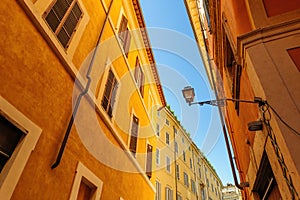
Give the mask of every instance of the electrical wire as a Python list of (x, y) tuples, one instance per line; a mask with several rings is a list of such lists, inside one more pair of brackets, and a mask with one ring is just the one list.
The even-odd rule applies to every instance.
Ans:
[(282, 118), (272, 106), (267, 102), (266, 103), (271, 109), (281, 122), (291, 130), (292, 130), (295, 135), (300, 136), (300, 133), (292, 127), (283, 119)]

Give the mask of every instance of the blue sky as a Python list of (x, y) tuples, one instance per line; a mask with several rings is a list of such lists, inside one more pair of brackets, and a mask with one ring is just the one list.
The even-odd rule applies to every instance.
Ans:
[(181, 91), (185, 86), (190, 85), (195, 88), (196, 97), (195, 101), (201, 101), (210, 99), (214, 99), (213, 93), (210, 89), (205, 72), (190, 23), (185, 9), (184, 1), (174, 0), (140, 0), (143, 13), (159, 73), (164, 92), (167, 102), (187, 131), (190, 133), (193, 140), (210, 161), (216, 170), (223, 183), (233, 183), (231, 170), (219, 121), (217, 108), (207, 105), (201, 107), (197, 105), (188, 106), (183, 99)]

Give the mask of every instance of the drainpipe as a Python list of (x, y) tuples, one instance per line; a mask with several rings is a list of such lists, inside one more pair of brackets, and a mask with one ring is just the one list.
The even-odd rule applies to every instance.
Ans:
[[(87, 83), (83, 91), (81, 92), (76, 101), (76, 103), (73, 110), (72, 115), (67, 128), (65, 135), (55, 162), (51, 167), (53, 169), (57, 167), (60, 163), (66, 146), (74, 121), (81, 101), (83, 96), (88, 92), (91, 83), (91, 79), (90, 75), (95, 58), (98, 51), (99, 46), (101, 38), (103, 34), (106, 23), (107, 24), (112, 5), (114, 0), (111, 0), (108, 10), (106, 13), (106, 17), (104, 23), (97, 41), (95, 49), (90, 62), (88, 68), (86, 75)], [(103, 4), (102, 0), (100, 0), (101, 3), (104, 8), (105, 8), (104, 4)]]
[[(226, 145), (228, 155), (232, 172), (235, 184), (236, 187), (242, 190), (245, 188), (243, 187), (248, 187), (249, 185), (249, 183), (248, 182), (244, 182), (240, 184), (238, 183), (237, 174), (236, 176), (235, 166), (233, 161), (232, 152), (231, 152), (229, 139), (227, 133), (227, 131), (224, 118), (223, 115), (220, 104), (219, 106), (218, 104), (218, 109), (220, 118), (221, 126), (222, 124), (222, 129)], [(215, 93), (216, 99), (217, 101), (220, 100), (217, 90), (216, 83), (214, 79), (213, 69), (212, 68), (208, 53), (208, 49), (206, 43), (205, 44), (205, 39), (204, 30), (201, 18), (200, 17), (199, 9), (197, 1), (196, 0), (197, 9), (200, 23), (201, 29), (202, 34), (201, 35), (204, 42), (205, 49), (206, 53), (204, 55), (201, 51), (201, 49), (200, 48), (200, 53), (203, 60), (207, 59), (209, 67), (209, 72), (211, 76), (212, 80), (213, 89)]]
[[(177, 182), (177, 160), (176, 153), (177, 155), (176, 148), (176, 137), (175, 132), (175, 128), (173, 125), (173, 129), (174, 143), (174, 156), (175, 172), (175, 191), (176, 189), (175, 193), (176, 192), (175, 196), (176, 194), (175, 198), (176, 200), (178, 199), (177, 196), (178, 189)], [(177, 150), (178, 148), (178, 143), (177, 145)]]

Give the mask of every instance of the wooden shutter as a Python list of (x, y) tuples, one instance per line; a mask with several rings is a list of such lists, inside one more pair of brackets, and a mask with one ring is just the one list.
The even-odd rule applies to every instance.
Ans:
[(122, 46), (124, 45), (126, 37), (126, 33), (128, 20), (124, 17), (126, 16), (122, 16), (122, 17), (119, 29), (119, 38), (121, 42)]
[(138, 83), (139, 75), (140, 71), (139, 73), (140, 67), (140, 65), (138, 57), (136, 57), (136, 61), (135, 68), (134, 76), (136, 83)]
[(141, 69), (141, 79), (139, 88), (142, 98), (144, 94), (144, 81), (145, 79), (144, 74)]
[(117, 91), (118, 87), (118, 83), (112, 71), (110, 70), (109, 69), (107, 81), (105, 85), (105, 88), (101, 104), (102, 106), (108, 114), (110, 118), (111, 116), (112, 118), (112, 113), (116, 96)]
[(67, 48), (69, 43), (72, 36), (75, 31), (79, 21), (83, 14), (79, 6), (77, 1), (71, 0), (57, 0), (56, 2), (48, 13), (46, 14), (45, 19), (52, 31), (53, 31), (64, 48)]
[(146, 169), (146, 173), (149, 179), (151, 178), (152, 174), (152, 151), (153, 147), (149, 144), (147, 144), (147, 158)]
[(135, 154), (136, 153), (137, 145), (138, 130), (138, 126), (139, 120), (136, 116), (133, 115), (133, 118), (131, 132), (130, 143), (129, 148), (131, 152)]
[(125, 34), (125, 41), (123, 47), (126, 57), (128, 57), (129, 49), (130, 49), (131, 35), (130, 31), (129, 31), (127, 27)]

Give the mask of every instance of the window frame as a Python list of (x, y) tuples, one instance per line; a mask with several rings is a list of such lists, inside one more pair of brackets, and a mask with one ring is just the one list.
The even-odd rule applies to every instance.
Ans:
[[(130, 135), (129, 139), (129, 143), (128, 147), (130, 151), (135, 158), (136, 154), (138, 147), (138, 142), (139, 126), (139, 118), (134, 114), (132, 114), (131, 117)], [(137, 129), (136, 136), (133, 136), (133, 131), (132, 133), (134, 126), (133, 128), (134, 124), (134, 119), (138, 120), (137, 121)], [(136, 140), (135, 149), (132, 149), (132, 145), (131, 147), (132, 143), (131, 144), (133, 137), (136, 137)]]
[(102, 191), (103, 185), (103, 181), (99, 178), (91, 171), (84, 165), (79, 161), (77, 165), (76, 172), (73, 183), (69, 200), (76, 200), (77, 198), (80, 186), (81, 183), (83, 178), (86, 180), (95, 188), (92, 196), (91, 199), (92, 200), (100, 199)]
[[(105, 74), (105, 75), (103, 78), (103, 85), (104, 85), (100, 102), (101, 107), (104, 111), (109, 117), (111, 120), (114, 116), (115, 106), (117, 103), (118, 96), (120, 88), (120, 82), (113, 68), (109, 68)], [(110, 92), (109, 95), (107, 107), (108, 108), (104, 108), (103, 104), (104, 98), (106, 91), (109, 78), (110, 73), (110, 71), (112, 75), (113, 73), (113, 77), (114, 83), (116, 83), (117, 84), (113, 86), (117, 86), (116, 90), (112, 87)], [(112, 105), (113, 103), (111, 110), (111, 115), (107, 110), (111, 104), (111, 100), (114, 100), (113, 101)], [(112, 96), (114, 96), (114, 98), (112, 99)]]
[(61, 55), (61, 59), (68, 64), (68, 68), (75, 74), (77, 74), (75, 65), (71, 61), (78, 46), (81, 38), (83, 35), (90, 18), (87, 11), (84, 6), (82, 0), (77, 0), (78, 3), (82, 11), (83, 15), (80, 22), (76, 28), (76, 33), (73, 35), (70, 43), (68, 49), (64, 49), (53, 32), (49, 27), (45, 20), (44, 21), (43, 15), (52, 4), (54, 4), (54, 0), (36, 0), (33, 4), (33, 0), (18, 0), (18, 1), (22, 7), (27, 13), (31, 13), (27, 16), (29, 16), (33, 23), (37, 28), (37, 29), (41, 30), (42, 34), (47, 42), (51, 44), (51, 46), (55, 52)]
[(166, 156), (166, 171), (170, 173), (171, 173), (171, 161), (169, 156)]
[(167, 131), (166, 133), (166, 141), (165, 141), (168, 146), (170, 143), (170, 135)]
[(136, 61), (134, 73), (134, 76), (137, 87), (143, 99), (144, 95), (144, 89), (145, 79), (145, 75), (140, 64), (139, 58), (137, 57), (136, 56)]
[[(132, 37), (130, 31), (129, 26), (128, 19), (123, 12), (120, 17), (121, 17), (120, 19), (118, 31), (118, 39), (122, 47), (122, 49), (126, 57), (128, 58), (129, 52), (130, 51), (131, 37)], [(126, 24), (122, 24), (125, 23), (124, 20), (126, 20)]]
[(160, 149), (158, 148), (156, 148), (156, 165), (159, 166), (160, 164)]
[[(46, 18), (47, 18), (55, 5), (59, 0), (54, 0), (46, 10), (44, 13), (42, 17), (44, 20), (49, 29), (50, 29), (57, 39), (58, 41), (65, 50), (67, 50), (75, 34), (78, 27), (79, 27), (84, 15), (84, 10), (82, 9), (80, 4), (78, 0), (73, 0), (69, 6), (66, 11), (63, 15), (62, 19), (59, 21), (58, 25), (55, 30), (52, 29)], [(65, 46), (61, 43), (63, 42), (58, 37), (60, 30), (65, 29), (64, 26), (65, 25), (68, 18), (72, 12), (75, 5), (77, 5), (81, 13), (77, 22), (67, 42)]]
[(25, 135), (21, 141), (17, 146), (12, 154), (11, 158), (7, 162), (3, 168), (0, 177), (0, 195), (2, 198), (2, 200), (9, 200), (11, 197), (20, 177), (31, 154), (35, 147), (42, 132), (42, 129), (33, 122), (7, 101), (0, 95), (0, 114), (6, 118), (6, 119), (12, 123), (22, 131), (23, 131)]

